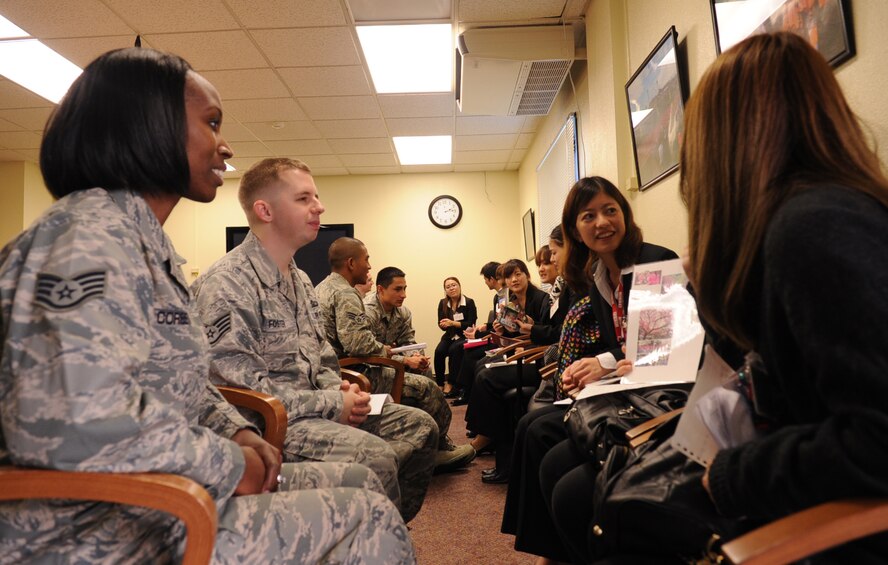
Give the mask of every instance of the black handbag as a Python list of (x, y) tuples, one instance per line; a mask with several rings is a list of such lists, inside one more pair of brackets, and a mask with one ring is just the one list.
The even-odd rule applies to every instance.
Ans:
[(597, 559), (605, 556), (630, 553), (639, 554), (680, 556), (690, 560), (699, 558), (717, 548), (718, 539), (730, 539), (748, 530), (750, 526), (744, 520), (724, 517), (719, 514), (702, 485), (703, 467), (672, 446), (668, 438), (662, 441), (646, 444), (636, 451), (629, 462), (614, 470), (612, 474), (600, 473), (598, 484), (600, 491), (596, 492), (594, 522), (590, 527), (588, 539), (592, 553)]
[(576, 401), (565, 415), (564, 420), (568, 434), (577, 449), (600, 471), (612, 450), (616, 447), (622, 447), (624, 453), (628, 453), (627, 431), (657, 416), (684, 406), (693, 383), (673, 384), (615, 392), (589, 397)]

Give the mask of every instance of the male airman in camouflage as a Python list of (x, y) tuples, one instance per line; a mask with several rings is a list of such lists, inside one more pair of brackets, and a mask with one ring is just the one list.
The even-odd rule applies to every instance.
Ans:
[[(370, 267), (367, 249), (360, 241), (353, 238), (339, 238), (331, 244), (328, 254), (332, 272), (316, 288), (322, 311), (327, 339), (340, 357), (391, 356), (390, 346), (378, 341), (374, 335), (360, 295), (354, 285), (366, 280)], [(448, 435), (452, 413), (439, 387), (430, 378), (405, 372), (402, 394), (402, 403), (422, 409), (433, 417), (438, 426), (440, 436), (436, 458), (436, 471), (441, 472), (456, 469), (467, 465), (475, 456), (475, 450), (469, 445), (455, 446)], [(394, 372), (389, 368), (373, 368), (367, 373), (373, 382), (374, 392), (390, 392)]]
[[(393, 348), (416, 345), (415, 331), (412, 325), (412, 313), (403, 303), (406, 298), (407, 283), (405, 273), (396, 267), (387, 267), (379, 271), (375, 291), (363, 298), (365, 310), (371, 329), (376, 340)], [(405, 364), (407, 370), (434, 379), (430, 366), (430, 359), (419, 351), (412, 351), (403, 355), (396, 353), (391, 355), (391, 359)]]
[(297, 268), (292, 258), (295, 251), (316, 238), (320, 214), (324, 211), (307, 165), (291, 159), (267, 159), (252, 167), (243, 177), (238, 196), (252, 230), (242, 244), (214, 264), (192, 285), (196, 306), (209, 338), (212, 357), (211, 376), (214, 382), (261, 391), (281, 399), (290, 417), (283, 453), (286, 461), (341, 461), (362, 463), (375, 471), (408, 522), (420, 510), (431, 476), (439, 433), (433, 420), (421, 411), (402, 405), (386, 405), (381, 415), (368, 417), (369, 396), (341, 379), (337, 358), (324, 336), (320, 320), (320, 307), (308, 276)]

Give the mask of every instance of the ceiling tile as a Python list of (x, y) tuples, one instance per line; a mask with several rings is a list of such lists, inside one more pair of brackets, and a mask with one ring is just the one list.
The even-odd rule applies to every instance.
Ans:
[(460, 0), (458, 7), (458, 21), (465, 22), (515, 21), (521, 20), (550, 18), (555, 23), (560, 18), (567, 0)]
[(313, 169), (316, 168), (322, 168), (341, 167), (344, 165), (336, 155), (315, 155), (303, 160)]
[(324, 137), (332, 139), (339, 138), (351, 138), (358, 137), (362, 138), (373, 137), (380, 137), (388, 135), (383, 120), (379, 119), (362, 119), (360, 120), (332, 120), (320, 121), (314, 122), (318, 129), (322, 132)]
[(325, 140), (317, 139), (315, 140), (298, 140), (268, 141), (266, 144), (274, 153), (280, 156), (288, 156), (294, 158), (301, 158), (302, 156), (332, 154), (331, 145)]
[(394, 166), (398, 164), (393, 153), (379, 154), (355, 154), (343, 155), (339, 157), (342, 163), (347, 167), (371, 167)]
[(24, 161), (28, 160), (23, 154), (14, 150), (0, 148), (0, 162), (17, 162)]
[(456, 135), (494, 134), (519, 133), (525, 121), (523, 117), (478, 116), (458, 116), (456, 119)]
[[(26, 129), (14, 123), (0, 117), (0, 132), (11, 131), (21, 131)], [(10, 111), (13, 115), (17, 112), (26, 111), (24, 110), (18, 110), (14, 111), (0, 110), (0, 116), (7, 115)]]
[(454, 151), (453, 156), (453, 160), (454, 164), (475, 164), (505, 162), (509, 159), (510, 151), (506, 150), (491, 150), (487, 151)]
[(39, 148), (34, 148), (30, 149), (20, 149), (16, 151), (23, 156), (27, 160), (39, 164), (39, 155), (40, 151)]
[(380, 137), (378, 138), (337, 139), (330, 140), (329, 145), (336, 153), (341, 154), (376, 153), (390, 153), (394, 150), (391, 141), (386, 137)]
[(2, 15), (33, 36), (43, 38), (96, 36), (109, 35), (135, 35), (134, 31), (110, 9), (98, 0), (78, 0), (74, 6), (65, 7), (56, 0), (2, 0)]
[(396, 166), (391, 167), (349, 167), (347, 171), (351, 174), (399, 174), (401, 171), (400, 167)]
[(227, 4), (246, 28), (275, 28), (329, 26), (345, 25), (347, 21), (339, 0), (264, 0), (260, 2), (253, 0), (227, 0)]
[(255, 135), (247, 128), (233, 119), (223, 120), (222, 133), (225, 140), (229, 142), (244, 141), (256, 141), (257, 139)]
[(279, 125), (283, 127), (272, 127), (272, 124), (268, 122), (246, 122), (243, 124), (261, 139), (266, 140), (318, 139), (323, 137), (310, 121), (288, 121), (286, 122), (275, 122), (275, 126)]
[(267, 62), (248, 36), (245, 31), (234, 30), (230, 31), (205, 31), (197, 33), (153, 34), (146, 37), (155, 48), (177, 54), (186, 59), (194, 69), (200, 72), (208, 70), (258, 68), (267, 67)]
[(508, 160), (510, 162), (521, 162), (524, 158), (527, 153), (527, 149), (516, 149), (512, 151), (510, 156)]
[(498, 163), (494, 164), (458, 164), (454, 165), (454, 170), (457, 172), (474, 172), (497, 171), (503, 171), (506, 166), (502, 163)]
[(40, 147), (41, 140), (41, 136), (33, 132), (27, 131), (15, 131), (11, 132), (0, 132), (0, 146), (9, 149), (36, 149)]
[(453, 92), (446, 93), (422, 94), (395, 94), (378, 96), (380, 106), (384, 117), (389, 118), (428, 117), (452, 117), (455, 113), (455, 104)]
[(295, 96), (359, 95), (365, 95), (372, 94), (368, 80), (361, 66), (342, 66), (338, 67), (296, 67), (278, 68), (277, 71)]
[(531, 133), (536, 132), (539, 126), (544, 120), (545, 116), (529, 116), (525, 118), (525, 122), (521, 130), (522, 133)]
[(262, 143), (257, 141), (242, 141), (240, 142), (231, 142), (231, 147), (236, 157), (269, 157), (274, 156), (274, 153)]
[(453, 119), (444, 117), (435, 117), (433, 118), (403, 118), (387, 119), (386, 123), (392, 136), (411, 136), (434, 135), (453, 135)]
[(519, 134), (517, 142), (515, 148), (521, 149), (525, 149), (530, 147), (536, 135), (535, 133), (523, 133)]
[(508, 163), (506, 167), (506, 170), (519, 170), (521, 163), (519, 162), (515, 162), (513, 163)]
[(376, 0), (347, 0), (356, 22), (424, 20), (450, 19), (452, 14), (451, 0), (387, 0), (383, 2)]
[(305, 120), (308, 118), (292, 98), (273, 98), (271, 99), (243, 100), (235, 100), (223, 101), (223, 109), (226, 115), (232, 116), (242, 123), (249, 122), (289, 122)]
[(51, 102), (39, 96), (11, 81), (4, 79), (0, 79), (0, 109), (15, 108), (25, 108), (48, 107), (54, 106)]
[(348, 175), (348, 169), (340, 167), (334, 167), (332, 168), (312, 168), (312, 176), (316, 177), (321, 176), (343, 176)]
[[(100, 55), (111, 50), (133, 46), (135, 35), (126, 35), (48, 39), (42, 41), (48, 46), (74, 63), (82, 69)], [(142, 42), (143, 47), (154, 47), (143, 37)]]
[(360, 65), (361, 61), (351, 33), (347, 27), (323, 27), (321, 28), (310, 28), (271, 30), (257, 30), (251, 32), (255, 40), (274, 66), (279, 67), (298, 67)]
[[(240, 176), (245, 172), (253, 165), (263, 159), (262, 157), (235, 157), (227, 160), (227, 163), (236, 168), (235, 176)], [(229, 172), (225, 174), (228, 176)]]
[(512, 149), (516, 145), (517, 135), (513, 134), (499, 134), (497, 135), (487, 135), (455, 136), (454, 141), (454, 150), (460, 151), (481, 150)]
[[(36, 131), (43, 131), (47, 121), (54, 108), (47, 107), (45, 108), (33, 108), (10, 110), (0, 110), (0, 119), (4, 119), (17, 125), (24, 129)], [(8, 129), (4, 131), (13, 131)]]
[(147, 34), (236, 29), (240, 26), (220, 0), (183, 1), (179, 0), (104, 0), (117, 14), (124, 14), (123, 18), (136, 30), (143, 35)]
[(341, 119), (357, 119), (374, 118), (380, 115), (378, 104), (374, 96), (328, 96), (326, 97), (307, 97), (298, 99), (300, 105), (304, 108), (310, 119), (318, 120)]
[(217, 88), (225, 106), (229, 100), (236, 100), (266, 98), (285, 98), (291, 95), (283, 83), (272, 69), (260, 69), (229, 70), (215, 71), (207, 71), (200, 73)]

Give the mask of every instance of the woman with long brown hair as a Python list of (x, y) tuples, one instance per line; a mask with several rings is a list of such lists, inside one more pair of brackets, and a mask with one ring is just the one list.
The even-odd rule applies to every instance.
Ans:
[(462, 360), (465, 339), (463, 332), (468, 328), (473, 326), (477, 320), (477, 310), (473, 300), (462, 295), (460, 280), (454, 276), (446, 278), (443, 283), (445, 297), (440, 300), (437, 308), (438, 326), (444, 332), (434, 354), (434, 368), (437, 384), (442, 387), (445, 395), (450, 395), (454, 390), (454, 383), (458, 375)]

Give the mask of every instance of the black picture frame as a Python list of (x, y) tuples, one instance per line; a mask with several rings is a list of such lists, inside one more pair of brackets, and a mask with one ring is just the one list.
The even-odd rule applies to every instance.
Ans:
[(775, 8), (775, 0), (760, 0), (741, 2), (730, 0), (710, 0), (716, 46), (716, 50), (719, 54), (752, 34), (775, 31), (792, 31), (808, 40), (834, 68), (851, 58), (856, 54), (852, 24), (850, 0), (837, 0), (811, 1), (806, 4), (792, 0), (784, 0)]
[(625, 88), (629, 112), (636, 172), (640, 191), (647, 189), (677, 170), (679, 161), (679, 151), (684, 125), (684, 105), (686, 96), (682, 62), (679, 53), (677, 32), (672, 25), (626, 84)]
[(534, 260), (536, 255), (536, 245), (534, 223), (534, 213), (532, 209), (528, 209), (528, 211), (523, 215), (522, 222), (525, 246), (526, 258), (527, 261)]

